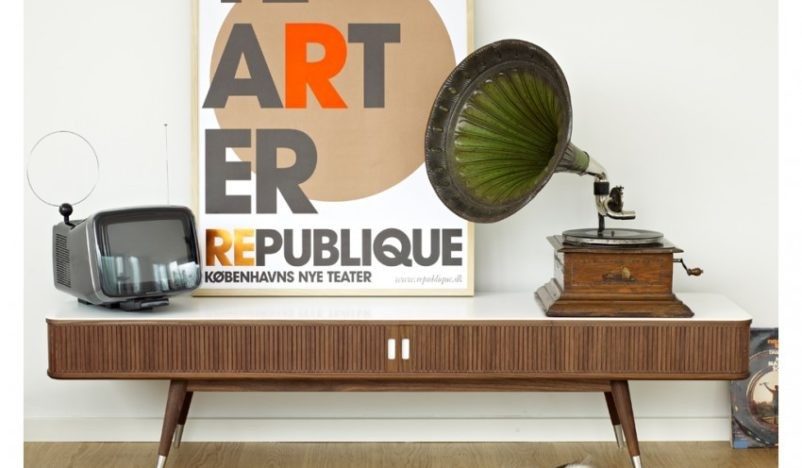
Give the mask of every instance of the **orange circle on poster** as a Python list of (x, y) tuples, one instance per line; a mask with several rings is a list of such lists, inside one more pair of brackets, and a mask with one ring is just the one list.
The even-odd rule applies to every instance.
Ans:
[[(211, 73), (213, 77), (234, 24), (243, 23), (252, 25), (282, 103), (283, 108), (261, 108), (255, 96), (229, 96), (225, 107), (215, 110), (220, 129), (289, 129), (301, 130), (313, 140), (317, 153), (317, 165), (312, 176), (300, 186), (308, 198), (321, 201), (348, 201), (373, 195), (400, 183), (424, 162), (423, 142), (427, 119), (439, 87), (455, 65), (454, 51), (446, 27), (434, 7), (426, 0), (389, 0), (339, 1), (311, 0), (305, 3), (264, 3), (260, 0), (246, 0), (232, 7), (219, 32), (212, 55)], [(307, 85), (306, 108), (287, 108), (285, 53), (287, 24), (331, 25), (341, 35), (346, 54), (342, 69), (328, 81), (347, 107), (343, 108), (323, 108), (314, 91)], [(384, 108), (365, 107), (365, 42), (349, 42), (349, 27), (361, 24), (399, 24), (401, 41), (384, 43)], [(318, 43), (307, 44), (305, 61), (311, 63), (325, 59), (329, 49)], [(295, 156), (291, 150), (278, 149), (278, 167), (292, 166)], [(251, 162), (254, 171), (255, 147), (234, 149), (239, 159)], [(241, 59), (236, 77), (250, 77), (246, 62)]]

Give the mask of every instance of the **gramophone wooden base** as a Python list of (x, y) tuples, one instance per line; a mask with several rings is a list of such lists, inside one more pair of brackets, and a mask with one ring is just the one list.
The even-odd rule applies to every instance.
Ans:
[(587, 298), (579, 299), (566, 298), (553, 278), (551, 281), (538, 289), (535, 294), (537, 301), (543, 308), (547, 316), (554, 317), (641, 317), (672, 318), (686, 318), (695, 315), (689, 308), (672, 294), (667, 298), (644, 299)]
[(547, 238), (554, 249), (554, 277), (548, 283), (537, 290), (535, 296), (549, 317), (632, 317), (685, 318), (694, 316), (693, 312), (673, 294), (674, 254), (683, 252), (664, 239), (660, 244), (640, 247), (582, 246), (565, 244), (561, 235)]

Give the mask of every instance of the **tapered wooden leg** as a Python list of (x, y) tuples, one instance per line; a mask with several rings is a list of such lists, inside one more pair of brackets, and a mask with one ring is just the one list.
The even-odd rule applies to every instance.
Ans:
[(617, 409), (614, 400), (613, 396), (611, 392), (604, 392), (604, 394), (611, 422), (612, 423), (617, 444), (619, 448), (623, 447), (624, 438), (622, 429)]
[(632, 460), (633, 467), (637, 468), (641, 468), (641, 464), (639, 448), (629, 389), (627, 381), (611, 381), (611, 388), (614, 402), (626, 439), (627, 447)]
[(186, 423), (187, 418), (193, 395), (193, 392), (189, 391), (185, 393), (184, 400), (181, 407), (175, 432), (173, 443), (176, 448), (180, 446), (181, 441), (184, 427)]
[(165, 464), (170, 448), (173, 437), (180, 414), (182, 406), (186, 396), (187, 382), (185, 381), (172, 380), (170, 384), (164, 418), (158, 453), (157, 464), (157, 468), (162, 468)]

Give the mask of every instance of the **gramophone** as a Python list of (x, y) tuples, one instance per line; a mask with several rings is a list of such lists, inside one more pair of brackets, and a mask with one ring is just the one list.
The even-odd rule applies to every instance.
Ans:
[(690, 317), (694, 313), (673, 294), (673, 263), (680, 262), (689, 275), (699, 276), (703, 270), (688, 267), (673, 255), (681, 252), (658, 232), (638, 229), (605, 227), (605, 219), (632, 220), (636, 213), (624, 209), (623, 187), (611, 187), (605, 169), (586, 152), (571, 143), (572, 110), (568, 86), (562, 71), (551, 55), (536, 45), (521, 40), (502, 40), (478, 49), (459, 64), (444, 82), (436, 98), (429, 118), (425, 140), (425, 157), (428, 176), (438, 196), (449, 209), (464, 219), (481, 223), (496, 222), (513, 214), (534, 198), (557, 171), (594, 176), (593, 194), (598, 215), (596, 227), (569, 230), (547, 239), (554, 248), (555, 277), (536, 291), (535, 297), (549, 316), (640, 317)]

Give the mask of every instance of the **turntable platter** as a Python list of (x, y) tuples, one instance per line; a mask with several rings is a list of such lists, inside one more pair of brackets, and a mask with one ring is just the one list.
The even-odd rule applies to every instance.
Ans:
[(604, 246), (646, 246), (650, 245), (661, 244), (663, 237), (662, 233), (654, 231), (635, 229), (615, 228), (602, 230), (601, 232), (595, 228), (588, 228), (584, 229), (576, 229), (563, 232), (564, 239), (563, 241), (567, 244), (583, 246), (583, 245)]

